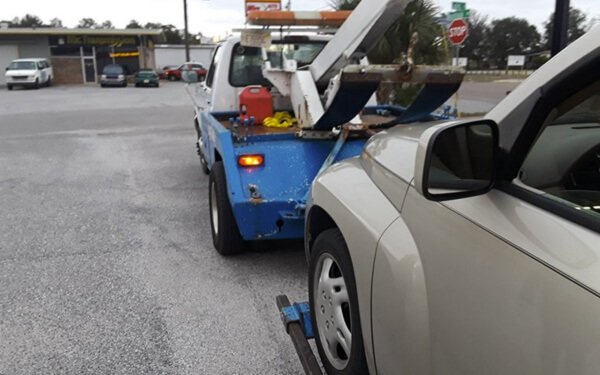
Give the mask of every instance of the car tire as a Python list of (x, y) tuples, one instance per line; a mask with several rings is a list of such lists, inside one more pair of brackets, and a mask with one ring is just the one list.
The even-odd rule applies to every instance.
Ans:
[(7, 85), (7, 89), (10, 91), (14, 90), (13, 89), (13, 86), (11, 85)]
[[(311, 253), (309, 267), (309, 297), (312, 321), (315, 332), (315, 339), (320, 357), (328, 375), (368, 374), (368, 371), (362, 335), (355, 278), (351, 260), (346, 243), (339, 229), (330, 229), (321, 233), (316, 239)], [(325, 275), (329, 278), (329, 282), (323, 280)], [(343, 338), (350, 336), (349, 341)]]
[(39, 79), (36, 78), (34, 86), (35, 89), (39, 89), (40, 87)]
[(236, 254), (242, 251), (244, 247), (244, 243), (237, 225), (228, 196), (225, 171), (223, 162), (219, 161), (214, 163), (210, 176), (209, 183), (209, 210), (212, 236), (215, 249), (223, 256), (228, 256)]

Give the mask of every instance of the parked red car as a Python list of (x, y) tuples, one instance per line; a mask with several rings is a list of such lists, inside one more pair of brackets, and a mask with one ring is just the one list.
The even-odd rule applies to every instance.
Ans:
[(183, 71), (193, 71), (197, 73), (199, 80), (204, 80), (205, 76), (206, 78), (207, 71), (201, 64), (193, 62), (187, 62), (180, 66), (172, 69), (168, 69), (163, 72), (164, 79), (167, 79), (172, 81), (181, 80)]

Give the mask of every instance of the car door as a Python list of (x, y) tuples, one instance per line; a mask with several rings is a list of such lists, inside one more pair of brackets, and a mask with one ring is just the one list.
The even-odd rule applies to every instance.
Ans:
[(38, 72), (39, 76), (39, 83), (45, 83), (47, 79), (47, 72), (45, 69), (45, 67), (42, 61), (38, 61), (36, 64), (36, 68)]
[[(399, 360), (407, 346), (403, 334), (428, 351), (419, 356), (425, 365), (412, 364), (424, 373), (449, 374), (597, 374), (600, 370), (600, 233), (600, 76), (592, 71), (576, 71), (541, 97), (514, 148), (507, 151), (508, 159), (496, 188), (484, 195), (439, 203), (428, 201), (413, 188), (409, 190), (402, 211), (403, 221), (387, 231), (382, 240), (374, 277), (373, 291), (388, 288), (387, 304), (373, 305), (373, 332), (378, 373), (394, 373), (406, 363)], [(413, 304), (419, 299), (406, 292), (406, 276), (399, 275), (407, 270), (412, 271), (411, 282), (422, 279), (426, 297), (423, 309), (427, 322), (417, 321), (418, 330), (397, 331), (401, 319), (409, 310), (403, 302), (409, 301)], [(413, 242), (419, 255), (408, 268), (402, 255)], [(403, 242), (390, 240), (394, 233), (404, 233)], [(404, 267), (389, 267), (393, 260), (404, 260)]]

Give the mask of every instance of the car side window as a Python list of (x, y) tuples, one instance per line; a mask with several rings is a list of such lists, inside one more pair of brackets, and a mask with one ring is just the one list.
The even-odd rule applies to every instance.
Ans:
[(221, 45), (218, 45), (215, 50), (207, 76), (205, 81), (205, 85), (208, 87), (212, 87), (212, 86), (216, 72), (217, 67), (221, 59), (222, 55), (222, 49)]
[(545, 196), (572, 209), (574, 213), (588, 216), (600, 222), (600, 81), (590, 85), (553, 108), (546, 120), (543, 128), (529, 152), (519, 173), (518, 182), (536, 190)]
[(243, 87), (251, 85), (256, 85), (269, 86), (269, 82), (264, 77), (262, 73), (262, 67), (263, 63), (262, 58), (262, 53), (260, 48), (252, 47), (245, 47), (238, 44), (234, 48), (232, 56), (229, 79), (231, 85), (235, 87)]

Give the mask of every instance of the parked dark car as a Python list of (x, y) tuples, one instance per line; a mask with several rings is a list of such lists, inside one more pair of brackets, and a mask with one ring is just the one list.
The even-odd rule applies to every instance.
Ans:
[(102, 73), (100, 82), (102, 87), (110, 86), (127, 87), (127, 70), (124, 66), (117, 64), (109, 64), (104, 67)]
[(159, 87), (159, 78), (157, 74), (154, 70), (150, 69), (140, 69), (135, 75), (134, 79), (135, 87)]

